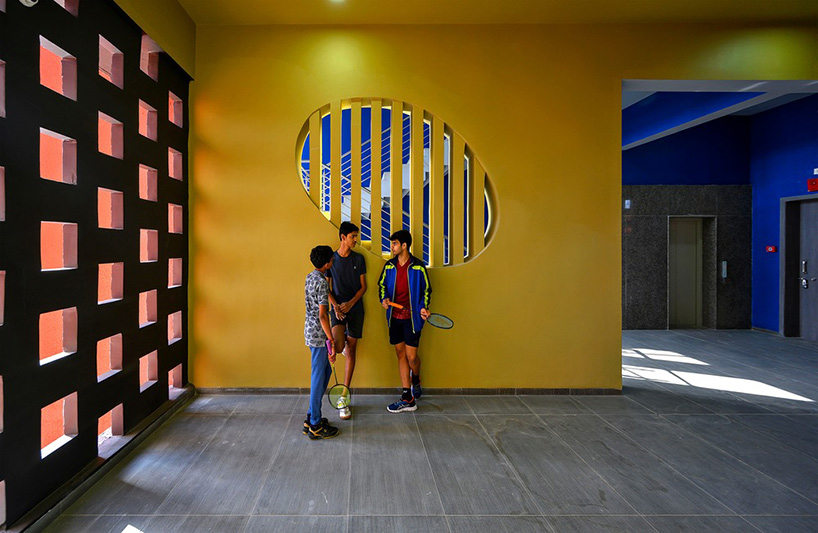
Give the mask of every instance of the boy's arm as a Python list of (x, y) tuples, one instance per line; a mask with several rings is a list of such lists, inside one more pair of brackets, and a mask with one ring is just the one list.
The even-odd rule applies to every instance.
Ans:
[(367, 289), (367, 287), (365, 279), (365, 275), (360, 275), (360, 283), (361, 287), (356, 293), (350, 301), (342, 303), (339, 307), (342, 313), (346, 313), (360, 300)]
[(335, 354), (331, 351), (333, 343), (333, 338), (330, 326), (328, 305), (319, 305), (319, 319), (323, 330), (329, 341), (327, 344), (330, 350), (329, 354), (329, 359), (331, 363), (335, 363)]

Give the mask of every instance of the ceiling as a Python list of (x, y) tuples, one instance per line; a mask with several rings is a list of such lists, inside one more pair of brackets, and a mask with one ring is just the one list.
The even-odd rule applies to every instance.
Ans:
[[(177, 0), (198, 26), (261, 25), (363, 25), (386, 24), (576, 24), (602, 23), (801, 23), (818, 27), (818, 0), (685, 0), (676, 2), (663, 0)], [(623, 85), (623, 149), (628, 149), (727, 115), (754, 114), (818, 92), (818, 82), (765, 82), (745, 81), (723, 82), (656, 80), (624, 80)], [(745, 97), (734, 98), (725, 93), (746, 93)], [(624, 131), (628, 123), (634, 124), (632, 131)]]
[(729, 22), (791, 22), (818, 23), (818, 0), (686, 0), (682, 1), (650, 0), (331, 0), (177, 0), (197, 25), (354, 24), (519, 24), (586, 23)]
[(802, 80), (783, 81), (699, 80), (622, 80), (622, 135), (623, 149), (626, 150), (729, 115), (738, 116), (753, 115), (808, 96), (818, 93), (818, 81)]

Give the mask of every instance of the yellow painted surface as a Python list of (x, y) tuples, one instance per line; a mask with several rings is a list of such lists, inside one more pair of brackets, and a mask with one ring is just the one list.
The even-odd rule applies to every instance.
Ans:
[[(306, 387), (309, 383), (309, 354), (303, 342), (303, 281), (310, 270), (309, 249), (318, 244), (338, 245), (337, 230), (317, 210), (300, 184), (295, 155), (298, 133), (315, 108), (347, 98), (381, 96), (424, 108), (447, 123), (468, 143), (490, 178), (497, 208), (492, 240), (476, 259), (461, 265), (430, 270), (433, 309), (453, 317), (456, 325), (450, 332), (425, 328), (420, 348), (424, 382), (428, 387), (620, 387), (621, 269), (620, 206), (621, 184), (620, 120), (621, 79), (818, 79), (818, 37), (814, 29), (777, 27), (773, 29), (705, 26), (579, 26), (199, 27), (192, 101), (192, 185), (191, 380), (199, 387)], [(353, 386), (398, 386), (397, 369), (375, 288), (383, 259), (361, 248), (367, 260), (369, 289), (364, 299), (367, 316)]]
[(189, 74), (193, 77), (195, 72), (196, 25), (182, 6), (175, 0), (114, 0), (135, 22), (141, 29), (153, 39)]

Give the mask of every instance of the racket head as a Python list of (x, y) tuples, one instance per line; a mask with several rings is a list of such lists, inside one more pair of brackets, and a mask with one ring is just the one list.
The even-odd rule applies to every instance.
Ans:
[(349, 388), (342, 384), (337, 384), (328, 389), (327, 397), (330, 404), (333, 408), (340, 410), (351, 405), (351, 393)]
[(427, 319), (426, 322), (434, 327), (442, 329), (451, 329), (454, 324), (453, 320), (446, 316), (441, 314), (435, 313), (431, 313)]

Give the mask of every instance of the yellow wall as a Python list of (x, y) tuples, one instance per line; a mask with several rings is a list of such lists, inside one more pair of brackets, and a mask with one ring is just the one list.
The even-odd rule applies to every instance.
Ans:
[(118, 5), (153, 39), (190, 75), (194, 76), (196, 26), (182, 6), (175, 0), (114, 0)]
[[(479, 258), (465, 265), (431, 270), (434, 309), (452, 316), (457, 324), (452, 331), (425, 329), (421, 343), (424, 382), (431, 387), (620, 387), (621, 267), (620, 230), (620, 94), (622, 78), (697, 79), (818, 79), (818, 37), (814, 29), (689, 26), (606, 26), (199, 27), (192, 101), (191, 381), (201, 387), (308, 387), (309, 357), (303, 342), (303, 280), (311, 269), (307, 253), (317, 243), (337, 245), (337, 232), (311, 203), (300, 183), (295, 163), (296, 137), (311, 112), (329, 102), (360, 95), (393, 98), (421, 106), (449, 123), (474, 149), (496, 187), (499, 216), (494, 240)], [(367, 316), (354, 386), (398, 386), (394, 353), (387, 343), (385, 322), (373, 288), (364, 297)], [(370, 287), (374, 286), (383, 261), (367, 254)]]

